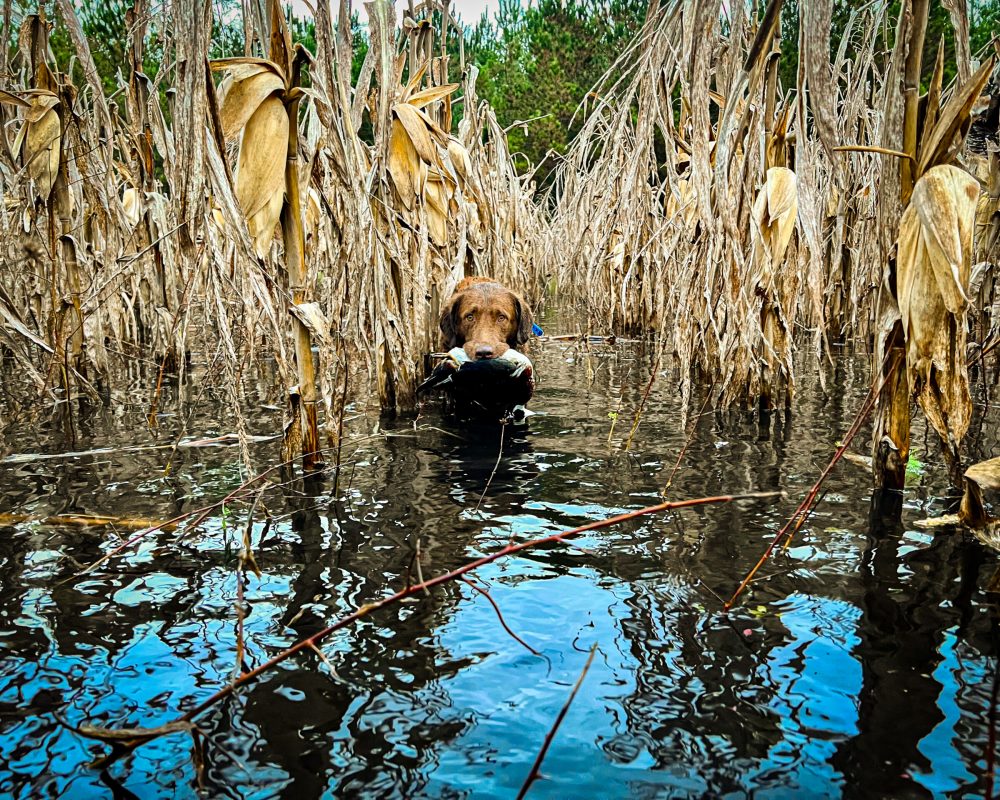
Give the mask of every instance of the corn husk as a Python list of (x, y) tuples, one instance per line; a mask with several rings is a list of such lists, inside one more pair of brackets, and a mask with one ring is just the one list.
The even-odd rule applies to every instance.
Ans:
[(246, 217), (248, 228), (258, 254), (263, 257), (267, 251), (280, 216), (284, 192), (289, 120), (283, 104), (278, 96), (272, 95), (264, 99), (249, 119), (243, 132), (236, 178), (236, 196)]
[(237, 136), (264, 101), (272, 95), (281, 92), (284, 88), (284, 79), (275, 71), (264, 66), (252, 65), (258, 70), (241, 79), (234, 78), (223, 98), (220, 114), (224, 136), (228, 140)]
[(61, 128), (59, 116), (55, 110), (49, 109), (37, 121), (27, 123), (27, 132), (24, 143), (24, 158), (28, 173), (34, 183), (37, 192), (42, 201), (47, 201), (51, 193), (59, 168)]
[(138, 223), (141, 217), (141, 206), (138, 193), (136, 189), (132, 187), (128, 187), (123, 191), (122, 198), (122, 203), (126, 219), (133, 229)]
[(916, 182), (911, 200), (901, 218), (897, 262), (897, 291), (900, 316), (906, 339), (906, 364), (910, 386), (929, 421), (955, 453), (968, 428), (972, 410), (966, 361), (966, 321), (976, 207), (979, 194), (979, 185), (968, 173), (954, 166), (945, 165), (932, 168)]
[(439, 246), (445, 246), (448, 241), (448, 229), (449, 209), (452, 191), (449, 181), (441, 173), (430, 173), (425, 188), (426, 212), (428, 224), (428, 231), (432, 241)]
[(792, 376), (791, 348), (792, 344), (785, 311), (789, 301), (783, 289), (784, 282), (779, 274), (795, 227), (798, 204), (796, 177), (792, 171), (783, 167), (773, 167), (767, 171), (766, 181), (754, 203), (751, 222), (751, 239), (752, 243), (750, 273), (754, 278), (757, 294), (762, 297), (761, 321), (764, 347), (761, 356), (765, 366), (761, 389), (763, 396), (770, 396), (775, 379), (780, 376), (790, 381)]
[(427, 173), (427, 168), (403, 123), (397, 118), (393, 120), (389, 142), (388, 171), (400, 201), (407, 210), (413, 210), (416, 197), (422, 195)]

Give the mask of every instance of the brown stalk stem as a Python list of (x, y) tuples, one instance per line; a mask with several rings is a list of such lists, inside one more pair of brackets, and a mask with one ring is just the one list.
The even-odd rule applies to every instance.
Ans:
[[(86, 365), (80, 271), (75, 242), (72, 236), (72, 203), (69, 190), (70, 183), (66, 148), (70, 140), (66, 133), (70, 120), (70, 114), (63, 109), (69, 107), (65, 101), (59, 105), (60, 127), (62, 134), (59, 143), (59, 165), (54, 187), (55, 209), (58, 214), (60, 235), (59, 239), (64, 272), (70, 297), (71, 321), (70, 328), (70, 349), (69, 356), (72, 367), (80, 376), (86, 378), (87, 372)], [(65, 99), (69, 94), (63, 87), (62, 93)], [(66, 382), (67, 394), (69, 390), (67, 375)]]
[[(298, 149), (298, 117), (299, 97), (288, 103), (289, 128), (288, 151), (286, 169), (286, 201), (282, 209), (281, 222), (293, 304), (299, 305), (308, 301), (308, 275), (305, 262)], [(303, 469), (308, 472), (321, 468), (317, 413), (317, 398), (315, 368), (309, 329), (297, 316), (291, 315), (295, 347), (295, 360), (298, 374), (300, 403), (300, 420), (302, 439)]]
[(506, 546), (498, 551), (467, 563), (459, 568), (410, 586), (388, 597), (368, 603), (311, 636), (298, 642), (216, 692), (177, 719), (177, 721), (189, 722), (242, 686), (255, 680), (262, 674), (299, 652), (309, 649), (335, 632), (351, 625), (374, 611), (396, 604), (413, 595), (459, 578), (470, 572), (510, 555), (549, 544), (558, 544), (589, 531), (602, 529), (640, 517), (676, 509), (730, 502), (743, 499), (766, 499), (781, 496), (779, 492), (716, 496), (661, 503), (591, 523), (563, 532)]
[[(918, 124), (920, 81), (923, 50), (929, 11), (929, 0), (912, 0), (908, 35), (906, 44), (908, 48), (904, 68), (903, 86), (904, 102), (903, 133), (903, 151), (909, 154), (913, 160), (904, 160), (900, 162), (901, 192), (901, 200), (904, 208), (909, 201), (915, 183), (919, 176), (916, 172), (916, 162), (919, 135)], [(896, 46), (904, 46), (901, 41)]]
[(540, 767), (556, 734), (587, 674), (592, 663), (597, 647), (596, 643), (591, 646), (588, 658), (574, 686), (546, 736), (543, 744), (529, 774), (517, 796), (517, 800), (524, 798), (534, 781), (540, 777)]

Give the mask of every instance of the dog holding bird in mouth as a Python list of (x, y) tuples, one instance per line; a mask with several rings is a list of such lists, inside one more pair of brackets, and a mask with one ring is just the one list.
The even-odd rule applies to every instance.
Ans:
[(420, 393), (438, 387), (448, 394), (453, 409), (458, 415), (521, 421), (526, 415), (525, 405), (531, 397), (534, 389), (533, 364), (520, 350), (533, 336), (542, 332), (534, 323), (530, 308), (520, 295), (492, 279), (484, 277), (467, 277), (460, 282), (442, 310), (440, 325), (446, 356), (419, 388)]

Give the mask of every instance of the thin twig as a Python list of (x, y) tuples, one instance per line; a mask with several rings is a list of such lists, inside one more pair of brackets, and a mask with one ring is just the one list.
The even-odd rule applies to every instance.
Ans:
[(210, 708), (231, 695), (239, 688), (256, 680), (264, 673), (298, 653), (307, 650), (311, 651), (321, 641), (376, 611), (399, 603), (412, 595), (457, 579), (481, 567), (520, 552), (552, 544), (565, 544), (566, 540), (590, 531), (599, 530), (630, 520), (671, 510), (731, 502), (746, 499), (767, 499), (780, 496), (780, 492), (768, 492), (706, 497), (662, 503), (589, 523), (567, 531), (508, 545), (494, 553), (481, 557), (451, 571), (431, 578), (422, 583), (413, 584), (394, 594), (366, 604), (323, 629), (300, 641), (221, 688), (180, 716), (157, 729), (143, 729), (143, 736), (134, 738), (113, 729), (90, 728), (92, 737), (112, 741), (121, 746), (120, 756), (155, 738), (179, 730), (187, 730), (186, 726)]
[(712, 396), (713, 382), (708, 388), (705, 399), (698, 413), (692, 421), (688, 435), (679, 453), (669, 476), (661, 492), (661, 497), (666, 498), (667, 493), (672, 485), (672, 482), (685, 455), (697, 432), (697, 424), (704, 412)]
[(662, 342), (648, 382), (639, 406), (636, 411), (632, 427), (629, 434), (624, 450), (627, 453), (630, 449), (634, 436), (639, 426), (642, 414), (654, 383), (659, 367), (662, 350)]
[(834, 455), (806, 496), (789, 519), (774, 537), (757, 562), (745, 577), (736, 590), (724, 606), (725, 611), (730, 610), (759, 570), (768, 559), (782, 538), (786, 538), (786, 548), (792, 536), (800, 528), (820, 489), (834, 467), (839, 461), (860, 429), (864, 421), (874, 408), (881, 393), (896, 369), (895, 364), (883, 378), (877, 388), (872, 387)]
[(502, 458), (504, 438), (504, 432), (508, 421), (502, 420), (500, 430), (500, 439), (498, 455), (492, 471), (488, 479), (474, 511), (474, 513), (478, 513), (481, 505), (497, 471)]
[(588, 658), (576, 682), (567, 699), (556, 718), (552, 727), (547, 734), (530, 772), (517, 796), (517, 800), (524, 798), (534, 781), (540, 777), (540, 767), (556, 734), (587, 674), (594, 658), (597, 646), (596, 642), (591, 646)]
[(492, 606), (497, 615), (499, 621), (501, 625), (508, 634), (526, 649), (534, 655), (541, 656), (541, 653), (529, 645), (508, 626), (498, 605), (487, 589), (486, 590), (467, 578), (463, 577), (458, 580), (460, 580), (485, 597)]

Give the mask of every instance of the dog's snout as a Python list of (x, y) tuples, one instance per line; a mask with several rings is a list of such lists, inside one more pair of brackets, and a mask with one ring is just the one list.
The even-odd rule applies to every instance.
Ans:
[(476, 348), (475, 354), (477, 359), (484, 360), (492, 359), (494, 356), (494, 350), (493, 346), (486, 344), (479, 344)]

